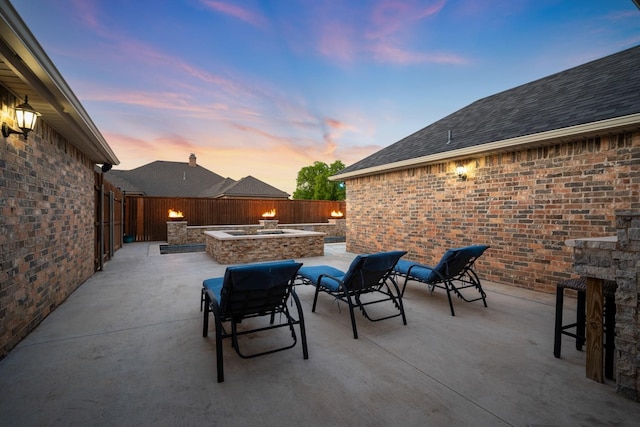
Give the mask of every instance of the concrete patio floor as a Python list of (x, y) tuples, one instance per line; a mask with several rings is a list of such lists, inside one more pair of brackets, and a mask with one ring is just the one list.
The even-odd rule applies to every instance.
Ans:
[[(640, 404), (616, 395), (614, 382), (599, 384), (585, 378), (585, 354), (576, 351), (568, 337), (563, 340), (563, 360), (552, 357), (554, 296), (485, 282), (489, 306), (455, 300), (456, 317), (451, 316), (444, 292), (431, 293), (422, 285), (410, 282), (404, 300), (408, 323), (405, 327), (399, 318), (372, 323), (357, 314), (359, 340), (353, 340), (347, 307), (340, 307), (326, 294), (320, 296), (316, 313), (311, 313), (312, 287), (297, 286), (304, 308), (310, 358), (304, 361), (300, 344), (291, 350), (253, 359), (240, 359), (225, 340), (225, 383), (216, 383), (214, 337), (201, 338), (200, 290), (203, 279), (222, 275), (226, 266), (217, 264), (205, 253), (160, 255), (157, 243), (130, 243), (119, 250), (102, 272), (96, 273), (47, 318), (0, 363), (0, 426), (190, 426), (195, 425), (260, 426), (501, 426), (631, 426), (640, 424)], [(344, 244), (328, 244), (324, 257), (299, 259), (306, 265), (329, 264), (345, 270), (355, 255), (344, 252)]]

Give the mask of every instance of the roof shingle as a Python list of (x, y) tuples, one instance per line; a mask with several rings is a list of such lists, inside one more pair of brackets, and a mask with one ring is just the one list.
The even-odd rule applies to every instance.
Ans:
[[(640, 45), (620, 52), (543, 78), (479, 100), (371, 155), (342, 170), (339, 175), (407, 160), (519, 137), (640, 113)], [(449, 142), (449, 130), (452, 136)]]
[(230, 178), (225, 178), (198, 165), (192, 166), (185, 162), (155, 161), (131, 170), (111, 170), (107, 175), (106, 179), (126, 192), (161, 197), (241, 197), (264, 198), (288, 198), (289, 194), (259, 180), (249, 175), (238, 182)]

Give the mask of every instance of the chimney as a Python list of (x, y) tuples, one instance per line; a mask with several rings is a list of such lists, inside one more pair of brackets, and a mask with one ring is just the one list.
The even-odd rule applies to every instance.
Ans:
[(189, 157), (189, 166), (192, 167), (196, 167), (197, 165), (196, 161), (196, 157), (194, 153), (191, 153)]

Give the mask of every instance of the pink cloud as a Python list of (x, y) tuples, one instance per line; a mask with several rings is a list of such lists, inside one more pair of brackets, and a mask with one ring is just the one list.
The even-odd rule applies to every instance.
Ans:
[(318, 42), (318, 48), (321, 54), (328, 57), (332, 57), (337, 59), (341, 62), (346, 63), (350, 62), (354, 60), (358, 49), (355, 39), (354, 29), (338, 22), (331, 22), (323, 29)]
[(233, 127), (241, 131), (257, 135), (263, 138), (277, 143), (281, 143), (285, 142), (285, 138), (279, 137), (268, 132), (257, 128), (252, 126), (245, 125), (238, 123), (232, 123)]
[[(355, 24), (353, 20), (347, 21), (349, 17), (340, 18), (340, 14), (325, 13), (329, 18), (323, 22), (327, 22), (319, 29), (318, 44), (318, 49), (321, 54), (334, 59), (342, 63), (354, 62), (363, 57), (370, 57), (376, 61), (403, 65), (423, 63), (467, 64), (467, 59), (453, 53), (416, 51), (410, 47), (416, 36), (417, 27), (423, 19), (437, 15), (446, 5), (446, 0), (434, 1), (425, 6), (416, 1), (395, 1), (390, 0), (377, 3), (368, 13), (370, 18), (365, 21), (364, 27)], [(366, 9), (361, 15), (367, 15)]]
[(206, 0), (201, 0), (201, 3), (207, 7), (215, 11), (231, 16), (254, 26), (264, 28), (267, 22), (264, 17), (247, 9), (228, 3), (218, 1)]
[(374, 57), (382, 62), (390, 62), (398, 64), (436, 63), (443, 64), (452, 64), (461, 65), (466, 64), (470, 61), (457, 55), (449, 53), (438, 53), (416, 52), (401, 49), (399, 47), (388, 44), (379, 43), (370, 47)]
[(412, 24), (424, 18), (438, 13), (444, 7), (446, 0), (439, 0), (430, 5), (426, 6), (419, 5), (414, 2), (386, 1), (382, 1), (375, 6), (371, 14), (371, 21), (374, 26), (367, 35), (373, 38), (383, 37), (387, 35), (392, 35), (409, 29)]
[(326, 125), (333, 129), (341, 131), (348, 130), (354, 130), (353, 126), (350, 125), (342, 121), (333, 119), (326, 118), (324, 121)]
[(100, 29), (102, 28), (97, 17), (98, 11), (94, 3), (89, 1), (83, 0), (74, 0), (71, 10), (75, 11), (77, 15), (84, 24), (86, 26), (90, 28), (96, 29)]
[[(236, 96), (246, 95), (251, 92), (238, 83), (195, 66), (177, 57), (158, 50), (154, 46), (129, 37), (110, 26), (105, 25), (99, 18), (100, 12), (91, 1), (75, 0), (75, 6), (73, 10), (82, 22), (105, 41), (104, 49), (97, 50), (90, 52), (82, 52), (83, 56), (95, 55), (95, 60), (113, 63), (115, 62), (129, 66), (134, 65), (138, 70), (140, 65), (154, 68), (161, 67), (167, 71), (172, 70), (182, 75), (189, 76), (197, 81), (215, 85), (217, 89)], [(172, 85), (185, 79), (171, 79)]]

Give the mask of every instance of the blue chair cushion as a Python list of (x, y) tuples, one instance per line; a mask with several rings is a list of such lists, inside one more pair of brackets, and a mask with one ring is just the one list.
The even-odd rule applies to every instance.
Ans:
[(207, 279), (203, 281), (203, 286), (206, 290), (210, 290), (214, 295), (220, 304), (222, 289), (225, 283), (229, 286), (231, 279), (231, 274), (236, 273), (236, 276), (241, 275), (244, 273), (250, 273), (261, 270), (265, 275), (269, 275), (270, 271), (270, 267), (276, 266), (285, 263), (295, 263), (295, 260), (286, 260), (282, 261), (278, 261), (240, 265), (227, 267), (224, 277), (219, 277)]
[[(298, 270), (298, 274), (311, 282), (315, 286), (320, 285), (333, 291), (338, 290), (344, 280), (345, 273), (339, 269), (326, 265), (321, 265), (317, 266), (312, 266), (302, 267)], [(321, 275), (330, 275), (341, 281), (339, 282), (329, 277), (323, 276), (320, 283), (318, 282)]]
[(432, 275), (438, 275), (433, 272), (433, 268), (413, 261), (405, 260), (399, 260), (394, 269), (396, 271), (401, 274), (406, 275), (408, 274), (410, 267), (411, 269), (411, 275), (416, 278), (420, 281), (425, 282), (429, 282)]
[(411, 266), (416, 266), (411, 269), (411, 275), (423, 282), (428, 283), (432, 283), (442, 281), (441, 277), (449, 278), (459, 273), (466, 265), (471, 258), (476, 258), (482, 255), (489, 246), (485, 245), (472, 245), (467, 247), (457, 248), (447, 250), (437, 265), (432, 267), (415, 262), (404, 260), (399, 260), (394, 270), (402, 274), (407, 274)]
[[(362, 254), (355, 257), (346, 273), (336, 268), (326, 265), (303, 267), (299, 270), (298, 274), (309, 280), (315, 285), (319, 284), (332, 291), (339, 290), (342, 283), (353, 284), (352, 279), (357, 281), (364, 270), (372, 271), (380, 273), (384, 273), (393, 267), (398, 259), (406, 253), (405, 251), (391, 251), (372, 254)], [(323, 275), (327, 275), (332, 276), (340, 281), (339, 282), (329, 277), (324, 276), (320, 278)], [(321, 283), (317, 282), (321, 279)]]
[(220, 302), (220, 297), (221, 291), (223, 284), (223, 277), (213, 278), (207, 279), (203, 281), (203, 287), (207, 290), (211, 291), (215, 296), (217, 301)]

